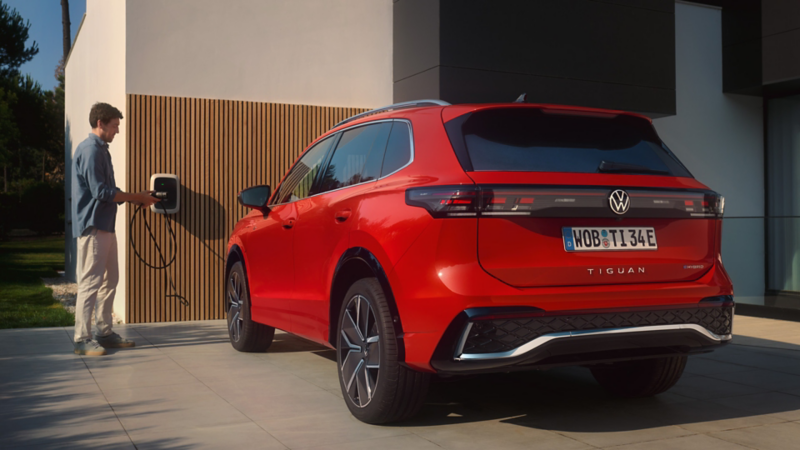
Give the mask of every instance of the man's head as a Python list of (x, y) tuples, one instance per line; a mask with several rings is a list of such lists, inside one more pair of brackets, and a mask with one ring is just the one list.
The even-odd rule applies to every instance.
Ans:
[(106, 142), (111, 143), (118, 132), (119, 134), (119, 127), (120, 121), (123, 117), (122, 113), (116, 108), (106, 103), (95, 103), (92, 107), (90, 113), (89, 120), (92, 127), (92, 132)]

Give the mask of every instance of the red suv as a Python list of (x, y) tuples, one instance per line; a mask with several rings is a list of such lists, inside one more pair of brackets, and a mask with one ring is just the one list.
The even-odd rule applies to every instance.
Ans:
[(732, 285), (720, 258), (720, 240), (724, 199), (694, 178), (657, 135), (649, 118), (625, 112), (564, 106), (524, 104), (451, 105), (438, 101), (417, 101), (382, 108), (345, 120), (311, 144), (274, 191), (262, 185), (241, 191), (238, 201), (254, 210), (237, 223), (229, 242), (226, 270), (226, 308), (232, 346), (241, 351), (266, 351), (277, 328), (336, 349), (341, 389), (351, 413), (364, 422), (383, 423), (408, 418), (421, 408), (431, 374), (452, 375), (537, 369), (566, 365), (585, 365), (603, 387), (621, 396), (651, 396), (671, 388), (681, 376), (688, 354), (707, 352), (730, 342), (734, 307)]

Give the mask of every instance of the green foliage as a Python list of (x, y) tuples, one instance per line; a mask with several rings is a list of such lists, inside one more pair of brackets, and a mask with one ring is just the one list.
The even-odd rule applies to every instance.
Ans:
[(23, 64), (31, 60), (38, 52), (38, 46), (35, 41), (31, 46), (26, 48), (25, 44), (28, 38), (28, 31), (31, 25), (29, 21), (25, 21), (16, 10), (11, 8), (0, 0), (0, 76), (8, 76), (16, 74), (19, 67)]
[(5, 194), (0, 193), (0, 238), (4, 237), (12, 229), (29, 229), (44, 235), (64, 232), (64, 191), (63, 184), (48, 182), (40, 182), (32, 180), (24, 180), (15, 185), (21, 193)]
[(51, 290), (45, 287), (40, 277), (57, 277), (56, 271), (64, 268), (64, 238), (47, 237), (34, 240), (26, 240), (0, 243), (0, 328), (44, 327), (53, 326), (74, 326), (74, 315), (65, 310), (60, 303), (53, 299)]
[(13, 92), (8, 92), (0, 86), (0, 165), (8, 164), (11, 153), (10, 145), (18, 140), (18, 130), (16, 125), (16, 121), (13, 115), (13, 107), (16, 102), (16, 97)]
[[(35, 42), (29, 47), (25, 46), (31, 22), (26, 21), (14, 10), (0, 1), (0, 179), (0, 191), (16, 194), (12, 197), (0, 197), (0, 238), (12, 228), (28, 228), (45, 233), (63, 230), (63, 222), (56, 224), (63, 211), (64, 195), (63, 191), (64, 167), (64, 90), (63, 63), (59, 63), (56, 74), (60, 86), (54, 92), (46, 91), (29, 75), (21, 75), (18, 69), (20, 65), (32, 59), (39, 51)], [(32, 205), (41, 205), (41, 209), (29, 209)], [(9, 208), (13, 208), (11, 213), (6, 212)]]

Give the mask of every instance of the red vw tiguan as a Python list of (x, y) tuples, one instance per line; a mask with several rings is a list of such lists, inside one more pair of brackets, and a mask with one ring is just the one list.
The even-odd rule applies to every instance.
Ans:
[(254, 210), (238, 222), (228, 244), (225, 300), (232, 347), (247, 352), (267, 350), (277, 328), (336, 349), (342, 394), (352, 414), (366, 423), (384, 423), (408, 418), (420, 410), (431, 374), (452, 375), (539, 369), (568, 365), (587, 366), (601, 386), (620, 396), (652, 396), (673, 387), (683, 372), (687, 355), (710, 351), (730, 341), (734, 306), (732, 285), (719, 257), (724, 198), (696, 180), (660, 139), (648, 118), (626, 112), (552, 105), (512, 104), (452, 105), (439, 101), (417, 101), (381, 108), (345, 120), (311, 144), (272, 193), (269, 186), (252, 187), (239, 193), (239, 201)]

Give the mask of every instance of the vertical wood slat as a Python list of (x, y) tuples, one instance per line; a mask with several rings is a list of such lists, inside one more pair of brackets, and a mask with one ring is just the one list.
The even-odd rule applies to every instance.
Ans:
[[(250, 186), (265, 184), (274, 188), (308, 144), (341, 120), (367, 110), (362, 108), (329, 107), (129, 94), (127, 100), (127, 192), (137, 192), (149, 189), (149, 177), (155, 173), (175, 173), (181, 180), (181, 211), (169, 217), (176, 235), (177, 253), (175, 262), (168, 270), (178, 294), (186, 298), (190, 306), (179, 305), (178, 299), (165, 297), (173, 292), (163, 272), (150, 269), (140, 262), (132, 250), (128, 252), (126, 268), (126, 314), (128, 323), (199, 320), (224, 318), (223, 285), (225, 252), (228, 238), (236, 222), (249, 212), (236, 201), (236, 193)], [(134, 226), (132, 236), (141, 255), (153, 265), (161, 265), (157, 252), (140, 218)], [(170, 236), (163, 216), (140, 210), (140, 216), (146, 216), (165, 258), (171, 258)], [(129, 205), (125, 208), (128, 222), (135, 208)]]

